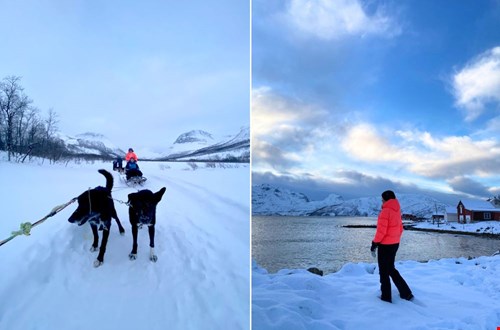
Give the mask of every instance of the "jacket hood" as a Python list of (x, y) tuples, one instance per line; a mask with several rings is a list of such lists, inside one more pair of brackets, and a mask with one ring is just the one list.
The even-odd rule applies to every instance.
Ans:
[(387, 208), (392, 210), (396, 212), (399, 212), (401, 208), (400, 207), (399, 201), (396, 199), (390, 199), (383, 204), (382, 208)]

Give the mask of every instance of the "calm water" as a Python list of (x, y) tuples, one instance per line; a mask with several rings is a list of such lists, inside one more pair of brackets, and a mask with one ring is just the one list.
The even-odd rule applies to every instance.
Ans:
[[(293, 217), (271, 216), (252, 216), (252, 258), (262, 267), (273, 273), (281, 269), (305, 269), (311, 267), (317, 267), (328, 273), (338, 271), (346, 262), (375, 262), (370, 253), (369, 249), (375, 233), (375, 228), (342, 228), (348, 224), (376, 225), (376, 218), (356, 217)], [(396, 260), (411, 260), (424, 261), (443, 258), (491, 255), (500, 249), (500, 240), (463, 235), (432, 233), (406, 230), (403, 235), (397, 255)]]

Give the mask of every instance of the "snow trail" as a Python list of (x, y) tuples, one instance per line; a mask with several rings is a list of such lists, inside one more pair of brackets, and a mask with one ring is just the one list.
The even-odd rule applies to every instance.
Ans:
[[(249, 166), (232, 169), (202, 169), (187, 171), (184, 164), (174, 164), (171, 169), (157, 163), (143, 163), (141, 169), (148, 180), (144, 186), (137, 189), (122, 186), (117, 172), (113, 172), (115, 180), (112, 198), (127, 202), (127, 195), (140, 189), (149, 189), (155, 192), (165, 185), (167, 190), (157, 208), (155, 247), (159, 262), (154, 263), (149, 260), (149, 238), (146, 226), (139, 230), (137, 260), (129, 261), (128, 255), (132, 247), (132, 240), (127, 206), (115, 201), (118, 215), (126, 231), (124, 236), (120, 236), (117, 225), (113, 221), (103, 265), (97, 269), (91, 266), (98, 253), (89, 252), (93, 237), (89, 225), (77, 226), (66, 221), (77, 205), (72, 205), (34, 229), (31, 236), (17, 238), (0, 248), (0, 257), (6, 270), (0, 273), (0, 329), (50, 329), (61, 327), (72, 329), (167, 329), (213, 329), (218, 328), (249, 329), (249, 274)], [(33, 222), (41, 212), (79, 194), (89, 187), (104, 185), (103, 176), (96, 172), (98, 168), (110, 168), (110, 164), (97, 164), (64, 167), (56, 165), (7, 164), (8, 170), (21, 180), (12, 179), (4, 172), (0, 176), (15, 192), (2, 197), (8, 207), (9, 224), (0, 226), (2, 237), (16, 229), (17, 223), (29, 219)]]

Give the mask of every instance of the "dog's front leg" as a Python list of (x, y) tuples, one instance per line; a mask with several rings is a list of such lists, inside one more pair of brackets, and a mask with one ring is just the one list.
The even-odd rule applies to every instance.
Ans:
[(138, 246), (137, 242), (138, 234), (138, 228), (137, 224), (132, 224), (131, 228), (132, 232), (133, 240), (133, 245), (131, 253), (129, 255), (129, 259), (131, 260), (135, 260), (137, 257), (137, 250)]
[(148, 225), (148, 229), (150, 241), (150, 259), (151, 261), (156, 262), (158, 259), (157, 255), (155, 255), (154, 248), (155, 228), (155, 226), (154, 225), (150, 225), (149, 227)]
[(119, 228), (119, 231), (122, 236), (125, 234), (125, 231), (117, 215), (116, 209), (113, 206), (112, 215), (112, 219), (113, 217), (116, 221)]
[(115, 219), (119, 228), (119, 231), (122, 236), (125, 234), (125, 231), (119, 219), (118, 218), (117, 216)]
[(101, 243), (101, 245), (97, 259), (94, 262), (94, 267), (98, 267), (103, 264), (103, 260), (106, 249), (107, 243), (109, 236), (109, 230), (107, 229), (103, 229), (103, 235)]
[(98, 247), (98, 243), (99, 239), (98, 230), (97, 226), (93, 224), (90, 224), (93, 235), (93, 243), (90, 249), (91, 252), (93, 252), (97, 251)]

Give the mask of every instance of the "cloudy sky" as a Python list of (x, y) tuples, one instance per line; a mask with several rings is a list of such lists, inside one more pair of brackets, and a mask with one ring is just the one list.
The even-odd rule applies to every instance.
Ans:
[(439, 0), (435, 1), (410, 0), (406, 1), (300, 0), (253, 0), (252, 85), (252, 157), (253, 184), (272, 183), (303, 192), (317, 200), (333, 192), (348, 198), (378, 195), (385, 189), (393, 189), (398, 193), (426, 193), (451, 204), (456, 203), (460, 197), (487, 198), (500, 192), (500, 0), (468, 1)]
[(0, 58), (0, 78), (13, 75), (22, 77), (20, 84), (44, 116), (51, 107), (59, 116), (59, 128), (61, 133), (72, 135), (90, 131), (103, 134), (119, 147), (140, 146), (154, 147), (173, 143), (178, 135), (193, 129), (201, 129), (216, 134), (238, 134), (240, 127), (249, 125), (250, 73), (250, 6), (248, 1), (217, 0), (165, 1), (158, 0), (144, 1), (64, 1), (52, 0), (30, 1), (0, 1), (0, 28), (2, 35)]

